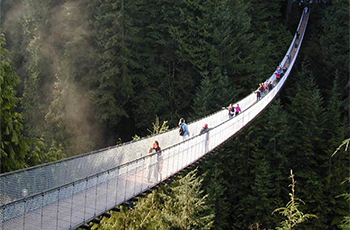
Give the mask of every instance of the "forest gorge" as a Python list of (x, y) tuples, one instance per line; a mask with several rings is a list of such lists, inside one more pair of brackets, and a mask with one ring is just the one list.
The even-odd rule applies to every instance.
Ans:
[[(189, 123), (242, 98), (253, 91), (274, 72), (293, 38), (303, 7), (292, 0), (175, 0), (4, 0), (0, 2), (1, 138), (0, 169), (2, 173), (53, 161), (132, 140), (133, 135), (146, 136), (156, 119), (167, 122), (170, 128), (175, 127), (180, 117), (185, 117)], [(94, 225), (93, 229), (271, 229), (279, 226), (284, 217), (273, 212), (276, 208), (283, 207), (289, 202), (290, 169), (294, 174), (296, 196), (305, 202), (299, 207), (303, 212), (318, 216), (298, 225), (295, 229), (350, 229), (343, 221), (349, 214), (349, 201), (341, 195), (349, 192), (349, 182), (344, 182), (349, 175), (349, 152), (343, 148), (336, 154), (332, 154), (349, 135), (349, 0), (334, 0), (310, 5), (312, 12), (302, 48), (291, 75), (279, 96), (259, 117), (239, 134), (213, 153), (196, 169), (142, 198), (130, 209), (123, 207), (120, 212), (112, 212), (112, 217)]]

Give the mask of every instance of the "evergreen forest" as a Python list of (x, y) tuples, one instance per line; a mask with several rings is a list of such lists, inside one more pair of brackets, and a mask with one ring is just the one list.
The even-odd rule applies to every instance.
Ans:
[[(175, 128), (180, 117), (184, 117), (190, 122), (213, 113), (232, 102), (236, 102), (252, 92), (276, 70), (292, 40), (305, 4), (294, 0), (128, 0), (0, 0), (0, 41), (1, 127), (0, 174), (66, 158), (130, 141), (134, 135), (142, 137), (150, 135), (150, 129), (157, 119), (168, 124), (169, 128)], [(122, 207), (120, 212), (112, 212), (112, 217), (94, 225), (95, 229), (291, 229), (281, 226), (284, 217), (273, 211), (289, 203), (291, 191), (290, 173), (293, 169), (293, 194), (302, 200), (299, 210), (313, 217), (297, 225), (295, 229), (315, 230), (350, 229), (350, 206), (349, 201), (350, 153), (342, 144), (349, 138), (350, 89), (349, 70), (349, 0), (333, 0), (329, 1), (314, 1), (308, 5), (311, 10), (309, 23), (299, 56), (290, 76), (276, 100), (256, 119), (240, 133), (214, 152), (195, 169), (141, 199), (130, 209)]]

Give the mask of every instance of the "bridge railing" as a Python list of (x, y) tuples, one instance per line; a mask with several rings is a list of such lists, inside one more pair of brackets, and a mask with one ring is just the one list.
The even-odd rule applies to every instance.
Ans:
[[(83, 156), (75, 157), (27, 169), (17, 171), (0, 175), (0, 206), (23, 198), (24, 191), (27, 196), (33, 195), (44, 191), (59, 187), (72, 182), (100, 173), (131, 161), (135, 159), (148, 154), (148, 150), (154, 140), (158, 140), (163, 149), (181, 142), (182, 138), (178, 133), (178, 129), (176, 128), (167, 132), (144, 139), (119, 146), (116, 146), (92, 152)], [(188, 125), (192, 136), (197, 135), (205, 122), (211, 127), (214, 127), (228, 119), (227, 110), (223, 110)], [(238, 102), (243, 110), (250, 104), (256, 100), (254, 94), (249, 96)]]
[[(24, 189), (28, 197), (29, 196), (48, 190), (59, 187), (72, 182), (100, 173), (131, 161), (135, 159), (148, 154), (148, 150), (154, 140), (158, 140), (163, 149), (181, 142), (183, 137), (179, 136), (177, 127), (167, 132), (133, 142), (96, 151), (76, 157), (66, 159), (30, 168), (7, 173), (0, 175), (0, 185), (2, 189), (0, 191), (0, 206), (23, 198)], [(206, 122), (210, 127), (214, 127), (228, 119), (228, 114), (227, 110), (221, 110), (211, 115), (189, 124), (189, 129), (192, 136), (197, 135)], [(243, 110), (256, 101), (256, 96), (252, 94), (237, 102)]]

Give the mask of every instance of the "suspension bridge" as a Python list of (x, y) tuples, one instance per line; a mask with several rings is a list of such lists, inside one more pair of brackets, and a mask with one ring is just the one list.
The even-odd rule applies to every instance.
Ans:
[[(302, 43), (309, 18), (310, 11), (305, 7), (301, 16), (297, 30), (286, 54), (281, 62), (279, 67), (287, 67), (284, 77), (259, 102), (254, 92), (234, 104), (240, 104), (242, 112), (233, 118), (229, 118), (227, 110), (222, 110), (189, 124), (190, 138), (183, 140), (176, 128), (163, 133), (121, 145), (110, 147), (58, 161), (0, 175), (0, 230), (52, 230), (75, 229), (114, 209), (118, 205), (122, 204), (156, 186), (202, 158), (207, 154), (219, 147), (246, 126), (264, 110), (274, 99), (286, 81), (296, 60)], [(148, 150), (154, 140), (158, 140), (162, 148), (162, 152), (149, 154)], [(199, 134), (204, 123), (209, 124), (210, 130), (203, 134)], [(268, 80), (272, 82), (276, 81), (274, 72)]]

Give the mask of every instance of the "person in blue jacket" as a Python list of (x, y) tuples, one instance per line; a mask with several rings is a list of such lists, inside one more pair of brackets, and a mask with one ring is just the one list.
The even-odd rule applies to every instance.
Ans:
[(185, 122), (185, 120), (186, 119), (182, 118), (180, 119), (178, 124), (180, 128), (179, 133), (181, 137), (182, 135), (184, 140), (188, 138), (190, 136), (190, 132), (189, 131), (188, 126)]

